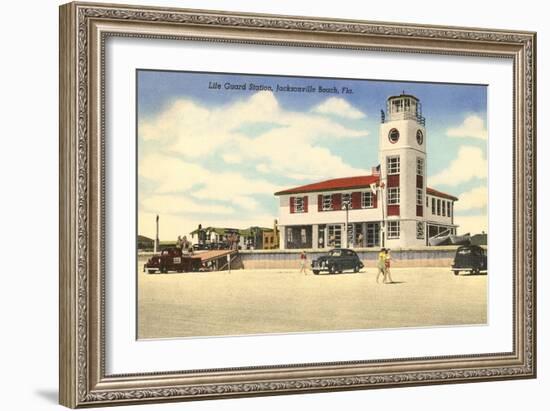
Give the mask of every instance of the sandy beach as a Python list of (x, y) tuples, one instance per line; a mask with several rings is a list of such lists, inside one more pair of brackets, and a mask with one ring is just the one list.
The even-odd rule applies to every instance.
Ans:
[(304, 275), (295, 270), (239, 270), (215, 272), (152, 274), (138, 273), (138, 338), (188, 337), (365, 329), (485, 324), (487, 320), (487, 276), (453, 275), (447, 268), (397, 268), (392, 270), (394, 284), (376, 283), (376, 270), (364, 269), (358, 273), (345, 273), (337, 275)]

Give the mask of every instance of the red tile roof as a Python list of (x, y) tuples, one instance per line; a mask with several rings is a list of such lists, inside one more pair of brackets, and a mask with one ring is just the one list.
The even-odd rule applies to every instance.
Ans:
[(362, 176), (349, 177), (333, 179), (301, 186), (281, 191), (275, 193), (275, 195), (294, 194), (301, 193), (340, 190), (369, 187), (371, 183), (377, 183), (380, 177), (376, 175), (366, 175)]
[[(364, 176), (347, 177), (328, 180), (296, 187), (280, 191), (275, 193), (276, 196), (280, 195), (306, 193), (313, 192), (318, 192), (353, 189), (368, 188), (373, 183), (378, 183), (379, 179), (379, 175), (366, 175)], [(427, 194), (434, 196), (451, 200), (458, 201), (457, 197), (427, 187)]]

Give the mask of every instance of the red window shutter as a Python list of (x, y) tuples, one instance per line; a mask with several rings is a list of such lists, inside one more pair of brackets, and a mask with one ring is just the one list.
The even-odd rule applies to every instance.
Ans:
[(352, 209), (360, 209), (361, 207), (361, 192), (353, 192), (352, 195), (352, 202), (351, 200)]
[(399, 216), (400, 214), (400, 206), (398, 205), (388, 205), (387, 208), (387, 215), (390, 216)]
[(388, 175), (387, 180), (387, 187), (399, 187), (400, 185), (400, 176), (399, 174), (396, 174), (392, 175)]
[(310, 196), (305, 196), (304, 198), (303, 196), (304, 212), (307, 213), (308, 211), (308, 197)]
[(294, 213), (295, 211), (295, 197), (290, 197), (290, 213)]
[(322, 211), (323, 209), (323, 197), (320, 193), (318, 196), (318, 211)]
[(373, 194), (372, 199), (373, 197), (373, 207), (376, 208), (377, 208), (377, 194)]
[(416, 184), (417, 188), (423, 188), (423, 176), (419, 175), (417, 175), (416, 178)]
[(340, 194), (332, 194), (332, 209), (335, 210), (339, 210), (341, 209), (341, 205), (342, 195)]

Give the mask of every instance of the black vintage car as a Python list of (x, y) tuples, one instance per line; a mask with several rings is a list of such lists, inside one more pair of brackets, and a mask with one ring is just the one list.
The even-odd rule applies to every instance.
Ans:
[(336, 248), (329, 251), (327, 255), (320, 256), (312, 261), (311, 266), (314, 274), (318, 274), (323, 271), (328, 272), (332, 274), (337, 273), (341, 273), (345, 270), (353, 270), (353, 272), (357, 272), (365, 266), (354, 251), (349, 249)]
[(472, 274), (478, 274), (481, 272), (487, 272), (487, 257), (486, 252), (483, 248), (476, 245), (466, 245), (458, 248), (452, 265), (451, 269), (455, 275), (458, 275), (460, 271), (466, 271)]
[(161, 251), (161, 253), (153, 255), (145, 264), (143, 270), (151, 274), (156, 272), (165, 273), (169, 271), (175, 271), (179, 273), (183, 272), (198, 271), (201, 266), (201, 258), (196, 256), (184, 255), (179, 248), (168, 248)]

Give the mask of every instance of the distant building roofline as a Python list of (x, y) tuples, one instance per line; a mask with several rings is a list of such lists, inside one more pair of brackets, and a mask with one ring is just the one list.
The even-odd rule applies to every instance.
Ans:
[(395, 95), (388, 97), (387, 101), (388, 100), (392, 100), (393, 99), (407, 97), (412, 98), (417, 101), (419, 101), (419, 99), (415, 96), (411, 94), (403, 93), (399, 95)]
[(448, 199), (454, 201), (458, 201), (458, 199), (457, 197), (450, 194), (445, 193), (434, 189), (429, 187), (426, 188), (426, 193), (429, 195), (442, 198)]

